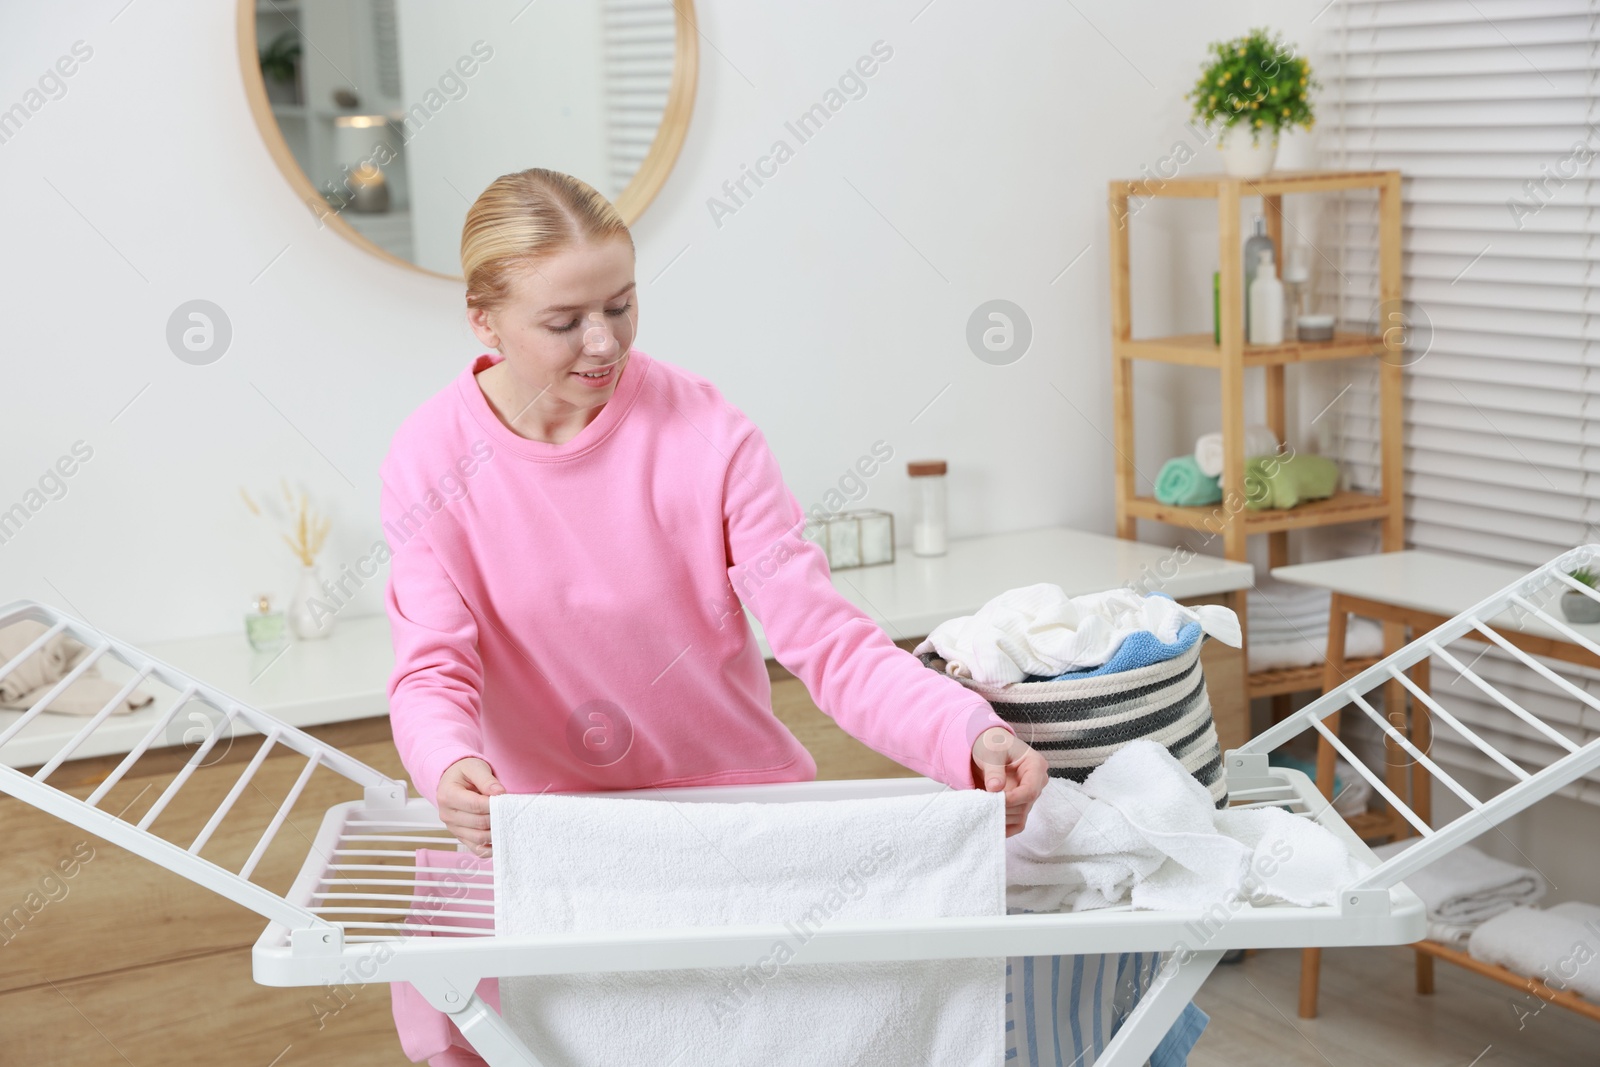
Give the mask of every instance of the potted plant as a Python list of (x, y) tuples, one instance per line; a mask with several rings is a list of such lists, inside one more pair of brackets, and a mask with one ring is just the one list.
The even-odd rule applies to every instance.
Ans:
[(1193, 117), (1218, 131), (1225, 171), (1237, 177), (1258, 178), (1269, 172), (1275, 160), (1280, 130), (1293, 126), (1312, 128), (1314, 120), (1309, 94), (1320, 85), (1312, 78), (1307, 59), (1293, 54), (1293, 48), (1265, 29), (1254, 29), (1246, 36), (1212, 44), (1200, 78), (1187, 96), (1193, 103)]
[(259, 61), (266, 87), (269, 101), (275, 103), (300, 104), (298, 70), (302, 50), (295, 30), (285, 30), (270, 43), (267, 48), (259, 53)]
[[(1600, 602), (1577, 590), (1570, 589), (1563, 594), (1560, 604), (1563, 614), (1570, 623), (1581, 624), (1600, 623)], [(1593, 589), (1600, 583), (1600, 575), (1585, 566), (1569, 572), (1569, 576), (1580, 583)]]

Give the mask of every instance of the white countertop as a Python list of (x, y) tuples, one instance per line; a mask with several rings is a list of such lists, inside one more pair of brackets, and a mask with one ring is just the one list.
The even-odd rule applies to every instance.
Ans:
[[(835, 587), (896, 639), (924, 636), (945, 619), (967, 614), (1006, 589), (1041, 582), (1056, 583), (1073, 596), (1133, 583), (1183, 599), (1249, 588), (1254, 578), (1250, 565), (1203, 556), (1176, 557), (1171, 549), (1063, 528), (1046, 528), (950, 541), (946, 556), (925, 558), (898, 548), (894, 564), (839, 570), (831, 576)], [(242, 632), (141, 645), (144, 652), (200, 679), (245, 703), (297, 727), (387, 715), (387, 683), (394, 664), (387, 616), (340, 617), (334, 632), (324, 640), (291, 643), (279, 653), (259, 654), (249, 647)], [(46, 712), (0, 751), (0, 764), (29, 767), (50, 758), (85, 721), (77, 717)], [(82, 757), (128, 752), (169, 706), (170, 694), (131, 714), (112, 716), (72, 755)], [(747, 612), (764, 658), (771, 655), (758, 624)], [(168, 731), (176, 744), (190, 725), (181, 721)], [(22, 713), (0, 712), (0, 731)], [(106, 677), (125, 678), (113, 664), (104, 671)]]
[[(1533, 569), (1471, 560), (1420, 550), (1408, 550), (1278, 567), (1271, 571), (1272, 578), (1450, 618), (1467, 610), (1527, 575)], [(1508, 610), (1489, 622), (1497, 630), (1516, 631), (1566, 642), (1569, 638), (1535, 617)], [(1600, 642), (1600, 624), (1571, 625), (1572, 629), (1593, 641)], [(1560, 619), (1559, 606), (1552, 605), (1546, 611)]]

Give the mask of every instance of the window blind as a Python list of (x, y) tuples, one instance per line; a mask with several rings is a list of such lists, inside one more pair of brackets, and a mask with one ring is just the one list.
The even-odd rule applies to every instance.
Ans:
[[(1409, 341), (1404, 377), (1406, 546), (1532, 568), (1576, 544), (1600, 540), (1600, 183), (1600, 0), (1339, 0), (1317, 19), (1313, 71), (1324, 87), (1318, 99), (1318, 150), (1322, 165), (1340, 169), (1399, 169), (1403, 175), (1403, 308)], [(1349, 329), (1373, 325), (1378, 316), (1378, 220), (1375, 194), (1353, 193), (1333, 198), (1319, 219), (1316, 295)], [(1380, 481), (1376, 366), (1350, 363), (1336, 387), (1346, 389), (1328, 411), (1333, 449), (1354, 488), (1376, 488)], [(1554, 693), (1524, 693), (1527, 708), (1556, 716), (1574, 740), (1593, 738), (1600, 724)], [(1503, 772), (1442, 726), (1437, 732), (1439, 759), (1504, 777)], [(1471, 725), (1480, 709), (1446, 665), (1434, 663), (1435, 689), (1449, 688), (1445, 704)], [(1542, 766), (1559, 753), (1531, 731), (1495, 740)], [(1591, 672), (1551, 662), (1551, 668), (1600, 694), (1600, 680)], [(1487, 677), (1519, 678), (1493, 649), (1480, 666)], [(1600, 805), (1600, 780), (1569, 786), (1566, 794)], [(1376, 534), (1346, 534), (1343, 548), (1378, 551)]]
[(603, 23), (602, 43), (605, 75), (609, 196), (613, 198), (620, 194), (640, 168), (654, 140), (662, 118), (670, 90), (675, 60), (675, 9), (667, 0), (603, 0), (601, 7)]

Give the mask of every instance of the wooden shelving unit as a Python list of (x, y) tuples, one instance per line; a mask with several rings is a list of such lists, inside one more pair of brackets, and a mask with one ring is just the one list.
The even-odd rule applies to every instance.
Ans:
[[(1383, 551), (1403, 549), (1402, 445), (1402, 329), (1373, 334), (1336, 333), (1330, 341), (1255, 345), (1244, 343), (1241, 197), (1259, 197), (1279, 262), (1283, 262), (1283, 195), (1376, 188), (1380, 222), (1379, 301), (1398, 308), (1401, 295), (1401, 188), (1399, 171), (1276, 172), (1255, 180), (1223, 176), (1182, 177), (1166, 180), (1118, 180), (1109, 184), (1112, 349), (1116, 468), (1117, 536), (1136, 540), (1138, 520), (1161, 522), (1221, 537), (1226, 558), (1246, 561), (1249, 535), (1268, 535), (1270, 567), (1288, 564), (1288, 531), (1381, 519)], [(1285, 366), (1312, 361), (1380, 357), (1381, 491), (1375, 494), (1346, 491), (1289, 509), (1252, 511), (1244, 507), (1245, 370), (1256, 366), (1264, 370), (1266, 421), (1281, 441), (1285, 439)], [(1132, 335), (1128, 200), (1151, 197), (1212, 198), (1218, 202), (1220, 285), (1220, 344), (1207, 333), (1136, 339)], [(1216, 369), (1221, 377), (1221, 428), (1224, 440), (1223, 503), (1207, 507), (1173, 507), (1135, 493), (1133, 366), (1139, 359)], [(1297, 671), (1260, 672), (1247, 677), (1248, 696), (1282, 696), (1299, 688), (1317, 688), (1320, 666)], [(1243, 596), (1235, 604), (1242, 623), (1246, 622)]]

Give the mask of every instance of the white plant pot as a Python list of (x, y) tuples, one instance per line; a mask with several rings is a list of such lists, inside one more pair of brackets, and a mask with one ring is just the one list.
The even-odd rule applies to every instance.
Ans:
[(1251, 179), (1263, 177), (1271, 171), (1276, 158), (1278, 147), (1277, 131), (1260, 131), (1258, 141), (1252, 141), (1250, 128), (1240, 125), (1225, 129), (1219, 136), (1218, 147), (1222, 155), (1224, 171), (1231, 176)]

